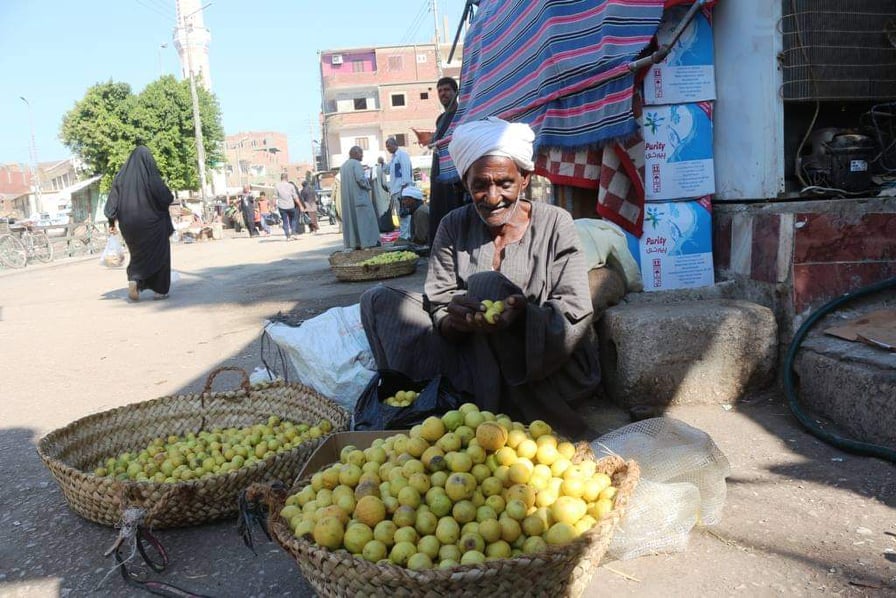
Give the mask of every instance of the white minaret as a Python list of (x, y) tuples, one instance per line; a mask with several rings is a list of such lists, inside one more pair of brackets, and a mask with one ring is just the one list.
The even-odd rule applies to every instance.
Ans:
[(198, 78), (205, 89), (211, 91), (211, 77), (210, 73), (208, 49), (211, 36), (209, 30), (204, 26), (202, 5), (201, 0), (176, 0), (176, 6), (177, 26), (174, 31), (173, 39), (180, 58), (182, 76), (188, 79), (191, 63), (194, 76)]

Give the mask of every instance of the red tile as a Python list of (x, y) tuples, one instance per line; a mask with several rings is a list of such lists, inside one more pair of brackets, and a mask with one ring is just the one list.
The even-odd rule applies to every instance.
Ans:
[(793, 299), (795, 311), (798, 314), (809, 308), (818, 308), (826, 302), (843, 294), (896, 275), (896, 259), (891, 261), (802, 264), (793, 264)]
[(774, 284), (777, 278), (777, 259), (780, 240), (780, 214), (756, 214), (753, 219), (751, 258), (751, 279)]
[(795, 223), (805, 223), (796, 229), (794, 235), (794, 263), (871, 261), (896, 259), (896, 213), (873, 213), (849, 217), (833, 214), (795, 214)]

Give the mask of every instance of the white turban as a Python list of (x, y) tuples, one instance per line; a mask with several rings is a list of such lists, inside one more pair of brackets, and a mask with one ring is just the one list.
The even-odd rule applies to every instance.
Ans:
[(455, 130), (448, 146), (448, 152), (462, 178), (473, 163), (483, 156), (504, 156), (512, 159), (519, 169), (530, 172), (534, 170), (533, 153), (533, 143), (536, 135), (526, 123), (511, 123), (495, 117), (489, 117), (482, 120), (472, 121), (459, 125)]
[(423, 199), (423, 194), (422, 190), (414, 186), (408, 186), (401, 190), (401, 197), (410, 197), (422, 201)]

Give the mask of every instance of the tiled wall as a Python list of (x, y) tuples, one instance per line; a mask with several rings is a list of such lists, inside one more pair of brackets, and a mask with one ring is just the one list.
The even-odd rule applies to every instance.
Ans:
[(718, 280), (736, 278), (762, 284), (783, 285), (789, 314), (799, 315), (817, 308), (839, 295), (896, 275), (896, 199), (841, 200), (747, 204), (714, 204), (714, 256)]

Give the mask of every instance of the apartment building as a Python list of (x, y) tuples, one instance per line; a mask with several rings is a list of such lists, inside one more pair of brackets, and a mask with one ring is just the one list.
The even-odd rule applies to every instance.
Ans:
[(320, 52), (322, 103), (322, 153), (329, 168), (337, 168), (347, 159), (349, 149), (356, 144), (365, 150), (364, 163), (373, 164), (380, 155), (388, 158), (384, 141), (392, 135), (408, 151), (415, 167), (429, 168), (431, 160), (429, 149), (417, 143), (417, 132), (433, 132), (437, 116), (443, 111), (436, 94), (436, 82), (442, 76), (452, 76), (459, 80), (461, 48), (457, 50), (451, 63), (446, 62), (451, 45), (443, 44), (439, 46), (441, 54), (437, 56), (437, 45), (425, 44), (328, 50)]
[(230, 189), (236, 189), (245, 184), (265, 184), (277, 179), (289, 163), (289, 153), (287, 137), (284, 133), (269, 131), (248, 131), (225, 136), (226, 186)]

